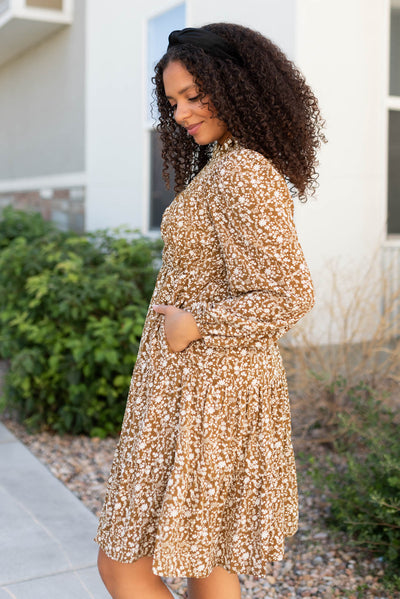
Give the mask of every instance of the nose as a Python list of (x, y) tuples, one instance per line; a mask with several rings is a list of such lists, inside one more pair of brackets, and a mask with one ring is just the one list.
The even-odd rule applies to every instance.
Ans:
[(179, 125), (183, 125), (184, 122), (187, 121), (191, 114), (190, 107), (187, 102), (183, 101), (177, 103), (174, 117), (176, 121)]

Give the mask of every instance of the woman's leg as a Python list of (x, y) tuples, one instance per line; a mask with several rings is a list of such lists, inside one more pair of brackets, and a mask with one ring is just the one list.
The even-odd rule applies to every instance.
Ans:
[(189, 599), (240, 599), (240, 583), (237, 575), (228, 572), (221, 567), (216, 567), (207, 578), (192, 578), (188, 579)]
[(100, 549), (98, 556), (98, 568), (102, 579), (108, 591), (113, 599), (172, 599), (172, 595), (164, 584), (161, 578), (152, 572), (152, 557), (148, 556), (139, 559), (135, 562), (130, 564), (121, 563), (111, 559)]

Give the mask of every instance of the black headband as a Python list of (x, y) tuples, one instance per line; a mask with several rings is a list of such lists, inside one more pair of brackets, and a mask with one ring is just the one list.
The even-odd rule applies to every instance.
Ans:
[(207, 53), (213, 56), (227, 60), (228, 59), (234, 61), (237, 65), (242, 65), (243, 61), (235, 48), (224, 39), (218, 35), (208, 30), (201, 28), (184, 28), (186, 29), (172, 31), (168, 39), (169, 42), (168, 50), (175, 45), (188, 44), (201, 48)]

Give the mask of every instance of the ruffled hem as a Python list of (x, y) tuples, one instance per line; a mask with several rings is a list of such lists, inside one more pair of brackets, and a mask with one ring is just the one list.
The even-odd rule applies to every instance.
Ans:
[[(176, 551), (166, 554), (160, 554), (157, 548), (140, 551), (123, 550), (115, 541), (100, 534), (94, 540), (109, 558), (122, 563), (133, 563), (143, 557), (153, 557), (153, 563), (152, 570), (154, 574), (164, 577), (195, 578), (207, 578), (216, 567), (221, 567), (230, 573), (253, 576), (262, 578), (270, 574), (271, 562), (283, 561), (284, 557), (283, 541), (279, 550), (275, 549), (263, 554), (263, 558), (254, 557), (245, 563), (240, 562), (232, 556), (218, 557), (194, 565), (192, 555), (181, 555), (177, 561)], [(221, 555), (225, 552), (221, 551)]]

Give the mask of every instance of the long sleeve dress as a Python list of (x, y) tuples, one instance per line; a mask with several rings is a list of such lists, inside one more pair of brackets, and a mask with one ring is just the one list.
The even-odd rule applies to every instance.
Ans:
[(271, 561), (283, 559), (284, 538), (297, 532), (297, 489), (286, 378), (276, 341), (312, 307), (314, 300), (312, 282), (293, 224), (293, 203), (284, 179), (266, 158), (231, 139), (216, 147), (210, 161), (164, 213), (161, 230), (164, 243), (163, 259), (151, 304), (172, 304), (192, 313), (203, 336), (181, 352), (173, 352), (166, 342), (163, 316), (149, 309), (132, 378), (120, 440), (116, 451), (96, 540), (106, 554), (115, 560), (128, 563), (152, 554), (154, 573), (165, 576), (206, 577), (218, 565), (232, 572), (265, 576)]

